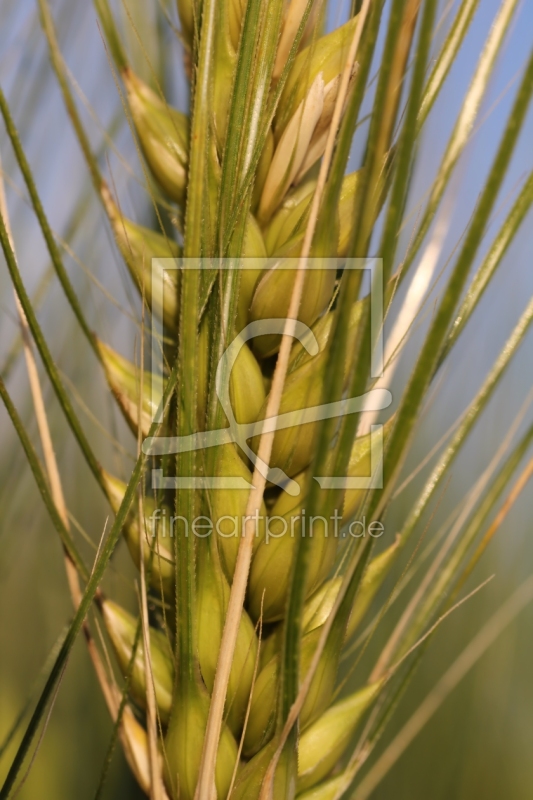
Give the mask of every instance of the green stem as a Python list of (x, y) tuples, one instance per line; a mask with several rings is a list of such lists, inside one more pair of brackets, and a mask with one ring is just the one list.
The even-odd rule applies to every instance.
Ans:
[(466, 413), (448, 446), (427, 481), (400, 532), (400, 542), (405, 545), (427, 506), (436, 489), (449, 469), (463, 444), (494, 392), (533, 321), (533, 300), (531, 300), (514, 329), (495, 362), (476, 396), (470, 404)]
[(0, 87), (0, 110), (19, 166), (28, 190), (32, 205), (38, 220), (56, 273), (71, 307), (82, 330), (94, 351), (99, 356), (94, 334), (89, 327), (84, 315), (82, 309), (63, 263), (57, 244), (49, 224), (36, 188), (32, 173), (21, 144), (15, 124), (10, 112), (9, 107), (3, 92)]
[(506, 252), (533, 203), (533, 172), (531, 172), (513, 206), (501, 228), (483, 262), (479, 268), (470, 285), (449, 333), (440, 361), (441, 365), (457, 341), (467, 323), (482, 297), (484, 292), (501, 263)]
[[(445, 598), (450, 586), (455, 582), (460, 572), (461, 563), (485, 522), (498, 501), (533, 441), (533, 425), (531, 425), (515, 447), (491, 482), (482, 501), (474, 514), (457, 544), (447, 564), (434, 583), (412, 622), (397, 654), (398, 659), (414, 644)], [(446, 607), (451, 607), (449, 602)]]
[(185, 225), (184, 258), (199, 258), (202, 254), (202, 246), (205, 209), (207, 205), (209, 126), (210, 88), (214, 42), (215, 12), (215, 0), (205, 0), (203, 8), (200, 45), (194, 90), (190, 145), (188, 187)]
[(420, 29), (418, 44), (414, 62), (411, 85), (404, 122), (395, 159), (396, 171), (379, 253), (383, 261), (383, 281), (386, 285), (391, 274), (398, 241), (398, 236), (407, 198), (417, 137), (417, 119), (424, 86), (424, 82), (431, 45), (437, 4), (436, 0), (430, 0), (425, 3)]
[[(384, 470), (386, 485), (379, 502), (382, 509), (392, 492), (395, 480), (403, 463), (403, 459), (428, 388), (437, 368), (454, 312), (468, 276), (471, 264), (476, 254), (497, 196), (504, 179), (533, 94), (533, 49), (526, 69), (489, 175), (481, 195), (442, 300), (436, 312), (416, 365), (410, 378), (394, 421), (385, 457)], [(369, 513), (373, 513), (376, 504), (375, 499)]]
[[(199, 306), (199, 269), (185, 269), (182, 274), (180, 311), (179, 346), (177, 363), (178, 377), (178, 398), (177, 431), (178, 436), (192, 435), (196, 430), (196, 378), (198, 341), (197, 336), (197, 322)], [(176, 532), (176, 582), (177, 628), (176, 643), (178, 663), (177, 683), (181, 691), (187, 691), (187, 687), (194, 679), (195, 650), (194, 643), (195, 563), (195, 547), (194, 536), (189, 530), (185, 536)], [(176, 492), (176, 515), (186, 518), (189, 529), (198, 513), (198, 493), (191, 489), (178, 488)], [(198, 475), (196, 450), (178, 453), (176, 460), (176, 475), (190, 477)]]
[(44, 32), (48, 43), (51, 62), (59, 83), (67, 110), (70, 117), (88, 166), (93, 184), (96, 192), (99, 197), (102, 179), (98, 165), (94, 156), (87, 136), (77, 110), (68, 82), (64, 61), (58, 43), (53, 20), (47, 0), (38, 0)]
[[(210, 91), (214, 40), (215, 14), (215, 0), (205, 0), (203, 11), (193, 102), (189, 162), (189, 188), (186, 207), (184, 253), (185, 259), (198, 259), (198, 269), (184, 269), (182, 273), (179, 330), (179, 345), (177, 363), (179, 393), (178, 397), (177, 436), (192, 435), (196, 430), (196, 407), (198, 334), (197, 329), (200, 307), (200, 258), (203, 252), (204, 211), (207, 205)], [(176, 644), (178, 669), (177, 682), (180, 692), (185, 692), (195, 681), (194, 616), (195, 590), (195, 556), (194, 535), (176, 536), (176, 585), (177, 627)], [(189, 526), (197, 515), (198, 497), (194, 490), (178, 488), (176, 492), (176, 513), (186, 519)], [(198, 475), (197, 453), (192, 450), (177, 455), (177, 475), (194, 477)]]
[(410, 246), (402, 267), (402, 277), (407, 273), (417, 254), (430, 228), (456, 165), (469, 140), (481, 101), (515, 10), (519, 0), (502, 0), (497, 16), (478, 62), (474, 76), (466, 96), (432, 186), (430, 197)]

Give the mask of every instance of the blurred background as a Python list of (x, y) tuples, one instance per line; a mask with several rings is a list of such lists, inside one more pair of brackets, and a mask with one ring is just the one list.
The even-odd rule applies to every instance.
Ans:
[[(62, 243), (69, 273), (92, 326), (103, 340), (131, 358), (139, 344), (138, 301), (95, 196), (56, 83), (34, 0), (0, 0), (0, 82), (9, 102), (51, 225)], [(533, 607), (519, 616), (436, 713), (373, 795), (381, 800), (525, 800), (533, 797), (533, 641)], [(6, 413), (0, 408), (0, 746), (27, 702), (34, 703), (48, 669), (47, 661), (72, 614), (60, 547)], [(3, 126), (0, 122), (0, 152), (13, 231), (21, 269), (51, 349), (88, 436), (105, 467), (127, 479), (136, 445), (109, 397), (101, 371), (80, 332), (52, 273), (44, 244)], [(92, 4), (70, 0), (49, 2), (82, 117), (106, 173), (111, 175), (125, 214), (149, 225), (151, 214), (136, 153)], [(456, 348), (425, 410), (405, 475), (414, 469), (469, 403), (533, 292), (533, 217), (530, 213)], [(39, 752), (19, 796), (19, 800), (93, 798), (111, 735), (111, 724), (81, 639), (71, 657)], [(533, 570), (531, 523), (533, 494), (526, 488), (472, 576), (467, 589), (494, 575), (490, 584), (443, 623), (400, 706), (384, 742), (392, 736), (488, 618)], [(449, 226), (435, 274), (447, 264), (474, 206), (502, 132), (533, 37), (533, 4), (524, 2), (515, 15), (471, 138), (440, 213)], [(406, 247), (425, 193), (435, 173), (499, 3), (495, 0), (482, 0), (459, 56), (430, 116), (421, 143), (399, 256)], [(529, 335), (455, 465), (442, 505), (429, 526), (429, 537), (479, 476), (507, 432), (532, 385), (533, 337)], [(184, 79), (174, 3), (127, 0), (116, 6), (130, 34), (127, 44), (136, 72), (149, 79), (146, 55), (163, 81), (169, 102), (185, 110), (189, 93)], [(108, 511), (70, 435), (46, 378), (42, 381), (68, 504), (84, 555), (90, 560), (108, 519)], [(30, 434), (37, 433), (24, 364), (17, 347), (18, 330), (10, 278), (0, 256), (0, 368)], [(533, 116), (530, 112), (479, 258), (479, 262), (533, 165)], [(120, 545), (105, 580), (105, 589), (125, 605), (135, 606), (130, 558)], [(103, 794), (116, 800), (141, 797), (118, 749)], [(424, 308), (421, 323), (401, 359), (392, 389), (400, 394), (440, 287), (438, 283)], [(386, 531), (391, 541), (423, 483), (427, 467), (404, 489), (387, 518)], [(436, 48), (459, 4), (443, 1)], [(5, 776), (19, 738), (18, 734), (0, 757), (0, 780)], [(338, 24), (346, 15), (346, 4), (330, 0), (329, 24)], [(365, 125), (356, 135), (350, 169), (360, 166)], [(133, 20), (142, 37), (142, 49), (128, 20)]]

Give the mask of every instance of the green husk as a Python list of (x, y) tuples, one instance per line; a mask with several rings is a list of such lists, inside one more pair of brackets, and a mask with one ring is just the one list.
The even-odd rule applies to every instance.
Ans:
[[(265, 398), (265, 386), (261, 369), (255, 357), (246, 342), (241, 341), (238, 355), (229, 375), (223, 372), (223, 377), (229, 384), (229, 393), (231, 405), (235, 419), (240, 424), (252, 423), (256, 421)], [(199, 339), (199, 360), (198, 383), (197, 418), (200, 429), (205, 429), (206, 421), (210, 371), (220, 366), (212, 363), (212, 347), (207, 320), (205, 318), (200, 326)], [(254, 278), (254, 270), (244, 270), (243, 274), (249, 273), (253, 282)], [(225, 390), (221, 385), (220, 390)], [(243, 291), (246, 292), (246, 284)], [(244, 299), (243, 305), (247, 304)]]
[(299, 746), (299, 762), (297, 791), (302, 792), (308, 789), (327, 776), (344, 753), (348, 746), (361, 718), (376, 698), (383, 685), (383, 681), (377, 681), (333, 705), (312, 725), (302, 733)]
[(348, 51), (357, 21), (357, 17), (352, 17), (347, 23), (312, 43), (297, 56), (288, 79), (281, 96), (274, 126), (275, 138), (279, 141), (282, 133), (307, 93), (308, 88), (320, 73), (326, 85), (339, 76), (346, 62)]
[[(244, 529), (247, 501), (253, 475), (233, 445), (229, 444), (218, 448), (216, 464), (218, 475), (228, 478), (236, 478), (245, 481), (246, 485), (242, 488), (212, 489), (208, 491), (207, 500), (221, 558), (227, 576), (232, 580), (239, 545)], [(263, 501), (255, 525), (255, 533), (253, 547), (254, 553), (264, 538), (266, 509)]]
[(169, 197), (180, 205), (184, 202), (187, 183), (187, 173), (189, 142), (189, 122), (186, 115), (169, 106), (128, 68), (122, 74), (127, 93), (128, 102), (133, 121), (145, 158), (156, 180)]
[[(345, 642), (349, 641), (356, 631), (395, 562), (398, 551), (398, 540), (381, 553), (369, 561), (358, 590), (348, 620), (345, 636)], [(302, 630), (304, 634), (321, 627), (329, 617), (342, 583), (342, 577), (338, 576), (327, 581), (308, 598), (305, 604), (302, 621)], [(272, 633), (261, 646), (261, 667), (265, 666), (281, 649), (281, 625)]]
[[(157, 593), (163, 592), (164, 596), (169, 600), (174, 596), (175, 570), (170, 524), (172, 510), (164, 504), (156, 505), (154, 499), (146, 496), (142, 505), (144, 517), (140, 526), (139, 523), (138, 506), (131, 511), (122, 530), (131, 556), (138, 569), (140, 564), (141, 535), (143, 540), (142, 545), (145, 573), (150, 575), (150, 584)], [(104, 477), (108, 490), (108, 494), (114, 513), (118, 512), (128, 485), (104, 471)]]
[[(201, 755), (209, 707), (209, 697), (205, 689), (197, 683), (189, 686), (186, 692), (177, 692), (173, 703), (172, 712), (165, 740), (165, 764), (164, 773), (166, 786), (172, 796), (179, 796), (181, 800), (193, 800), (199, 772)], [(237, 757), (237, 746), (233, 737), (227, 726), (223, 724), (216, 763), (215, 782), (218, 797), (225, 797), (229, 788), (234, 767)]]
[[(142, 226), (136, 224), (124, 217), (112, 199), (108, 190), (104, 188), (102, 192), (106, 208), (119, 249), (129, 270), (135, 285), (154, 314), (174, 333), (177, 327), (177, 318), (179, 283), (179, 272), (175, 269), (168, 269), (169, 264), (162, 259), (178, 259), (181, 252), (179, 245), (168, 237)], [(158, 300), (162, 295), (163, 301), (162, 306)]]
[[(285, 319), (288, 313), (291, 294), (296, 275), (296, 263), (279, 260), (276, 264), (265, 272), (257, 283), (250, 308), (250, 321), (256, 321), (272, 319)], [(308, 272), (305, 278), (301, 305), (298, 314), (298, 320), (311, 327), (326, 308), (332, 295), (336, 277), (335, 269), (322, 269), (314, 268)], [(261, 359), (278, 351), (281, 336), (270, 334), (257, 337), (254, 341), (254, 350)]]
[(131, 430), (136, 436), (140, 425), (143, 436), (148, 436), (149, 431), (161, 400), (161, 396), (153, 391), (153, 377), (151, 373), (143, 370), (142, 379), (142, 401), (139, 410), (140, 381), (141, 377), (140, 370), (131, 362), (121, 356), (109, 346), (98, 340), (97, 345), (108, 383)]
[[(232, 800), (258, 800), (266, 771), (277, 748), (277, 740), (273, 740), (260, 751), (239, 771), (232, 796)], [(290, 800), (294, 797), (296, 789), (296, 766), (290, 756), (284, 752), (281, 757), (274, 777), (273, 796)]]
[[(264, 620), (274, 622), (283, 616), (294, 554), (298, 536), (305, 535), (309, 540), (309, 574), (307, 594), (315, 591), (331, 570), (335, 561), (339, 536), (343, 526), (350, 521), (366, 493), (366, 489), (348, 489), (343, 503), (326, 518), (317, 515), (313, 520), (301, 511), (305, 508), (311, 475), (309, 471), (298, 474), (294, 479), (300, 487), (300, 495), (295, 498), (283, 491), (269, 513), (270, 521), (265, 531), (265, 537), (258, 546), (253, 558), (249, 580), (248, 601), (252, 618), (258, 618), (262, 602)], [(371, 434), (356, 439), (353, 446), (347, 473), (348, 477), (369, 476), (373, 448), (377, 447)], [(387, 436), (391, 424), (390, 420), (384, 427)], [(296, 370), (289, 378), (286, 385), (290, 385), (290, 379), (301, 370)], [(313, 362), (309, 362), (299, 369), (304, 369)], [(328, 490), (322, 490), (326, 500)], [(311, 424), (302, 427), (311, 428)]]
[[(197, 586), (198, 597), (197, 604), (197, 634), (198, 658), (203, 679), (209, 692), (212, 691), (217, 663), (218, 654), (230, 591), (230, 587), (220, 567), (216, 553), (216, 546), (211, 542), (209, 547), (202, 553), (199, 560)], [(258, 643), (253, 624), (244, 610), (240, 622), (235, 653), (232, 665), (228, 689), (226, 719), (228, 726), (236, 736), (241, 732), (252, 686)]]
[(342, 775), (324, 782), (308, 790), (297, 795), (297, 800), (336, 800), (339, 791), (343, 785), (345, 780), (344, 776)]
[[(150, 642), (150, 658), (156, 702), (161, 721), (164, 725), (168, 722), (171, 710), (174, 679), (174, 664), (172, 650), (167, 638), (163, 633), (150, 626), (149, 630)], [(126, 676), (131, 657), (138, 624), (138, 620), (114, 602), (107, 600), (102, 604), (102, 612), (107, 632), (111, 640), (122, 673)], [(142, 708), (146, 708), (146, 679), (143, 638), (141, 636), (137, 645), (129, 687), (130, 695)]]
[[(279, 677), (279, 655), (275, 655), (263, 668), (257, 678), (253, 691), (249, 718), (245, 734), (243, 753), (247, 756), (257, 753), (274, 735), (277, 712), (276, 707)], [(329, 641), (321, 657), (318, 668), (314, 676), (300, 715), (300, 725), (303, 730), (326, 709), (331, 701), (338, 669), (339, 651), (335, 646), (338, 642)], [(308, 670), (321, 634), (321, 629), (316, 629), (303, 636), (300, 669), (300, 682), (304, 678)]]

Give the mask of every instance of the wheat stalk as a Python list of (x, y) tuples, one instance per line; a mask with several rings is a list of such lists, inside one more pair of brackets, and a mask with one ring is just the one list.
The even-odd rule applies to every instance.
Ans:
[[(2, 379), (0, 391), (63, 547), (76, 613), (0, 793), (0, 800), (17, 795), (22, 766), (53, 704), (71, 647), (81, 628), (115, 726), (138, 784), (150, 798), (179, 800), (333, 800), (358, 785), (356, 796), (367, 797), (437, 706), (498, 633), (531, 598), (529, 583), (511, 599), (508, 609), (483, 630), (361, 782), (358, 774), (383, 734), (389, 714), (420, 656), (451, 609), (446, 595), (457, 592), (532, 473), (524, 469), (484, 538), (483, 526), (531, 444), (532, 429), (520, 436), (520, 415), (481, 476), (477, 476), (430, 563), (416, 544), (403, 574), (399, 558), (527, 333), (533, 317), (531, 301), (426, 481), (397, 536), (387, 530), (389, 509), (407, 480), (402, 472), (421, 413), (440, 372), (533, 202), (533, 175), (528, 176), (470, 284), (467, 279), (495, 208), (533, 93), (533, 56), (525, 67), (484, 187), (448, 266), (435, 278), (449, 226), (441, 221), (425, 251), (421, 249), (445, 195), (475, 126), (481, 104), (518, 3), (503, 0), (483, 48), (438, 171), (413, 223), (405, 212), (423, 129), (468, 31), (477, 3), (463, 0), (439, 48), (436, 0), (392, 0), (387, 18), (383, 0), (366, 0), (340, 25), (326, 32), (326, 0), (178, 0), (179, 34), (191, 99), (187, 113), (174, 109), (154, 53), (156, 24), (177, 31), (168, 9), (117, 9), (106, 0), (94, 1), (113, 83), (134, 140), (156, 227), (145, 227), (124, 214), (125, 193), (110, 164), (95, 156), (73, 92), (82, 93), (64, 62), (47, 0), (38, 3), (52, 64), (99, 203), (139, 296), (138, 363), (131, 362), (96, 336), (68, 275), (3, 93), (0, 109), (57, 277), (123, 416), (137, 439), (136, 465), (127, 484), (103, 468), (76, 415), (22, 279), (1, 189), (0, 238), (13, 285), (46, 467), (46, 475)], [(87, 569), (73, 537), (31, 345), (32, 338), (78, 445), (116, 518), (100, 544), (92, 570)], [(119, 538), (123, 538), (139, 571), (138, 618), (103, 594), (100, 584)], [(402, 347), (415, 333), (432, 279), (441, 292), (395, 412), (378, 426)], [(340, 658), (349, 657), (356, 633), (365, 653), (389, 606), (402, 603), (403, 613), (368, 671), (347, 694), (339, 675)], [(345, 174), (365, 96), (373, 104), (360, 169)], [(386, 371), (377, 377), (374, 366), (385, 323), (374, 316), (381, 305), (397, 319), (385, 343)], [(359, 266), (377, 266), (369, 256), (379, 235), (382, 260), (367, 294)], [(100, 653), (85, 617), (93, 605), (105, 632)], [(121, 693), (104, 665), (109, 642), (124, 683)], [(369, 74), (382, 28), (384, 33), (375, 85)], [(411, 231), (407, 254), (398, 261), (401, 232)], [(421, 580), (406, 600), (403, 590), (419, 572)], [(400, 283), (414, 276), (403, 306)], [(377, 622), (362, 630), (371, 608)]]

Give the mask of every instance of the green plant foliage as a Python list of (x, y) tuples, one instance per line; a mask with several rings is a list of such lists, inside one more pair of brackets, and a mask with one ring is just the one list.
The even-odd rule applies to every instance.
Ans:
[[(533, 202), (531, 164), (512, 188), (508, 187), (533, 95), (533, 51), (517, 75), (493, 152), (485, 157), (483, 182), (445, 265), (437, 234), (466, 151), (481, 121), (481, 109), (521, 4), (502, 0), (474, 62), (441, 157), (421, 196), (413, 196), (429, 129), (440, 112), (439, 98), (464, 51), (480, 0), (464, 0), (444, 13), (438, 0), (362, 0), (340, 18), (335, 4), (320, 0), (180, 0), (175, 4), (94, 2), (110, 88), (124, 126), (112, 124), (97, 148), (92, 127), (101, 109), (83, 111), (54, 7), (39, 0), (40, 35), (90, 181), (70, 214), (64, 239), (53, 229), (10, 90), (0, 91), (0, 107), (10, 147), (51, 265), (33, 293), (2, 187), (20, 176), (0, 178), (0, 241), (23, 332), (7, 352), (0, 381), (0, 395), (62, 549), (74, 613), (50, 658), (45, 681), (15, 748), (30, 700), (0, 747), (0, 759), (9, 754), (0, 800), (16, 797), (34, 763), (78, 635), (82, 632), (112, 723), (112, 735), (95, 793), (103, 798), (119, 742), (138, 788), (154, 800), (326, 800), (368, 796), (396, 759), (372, 758), (405, 689), (470, 573), (533, 472), (528, 463), (533, 427), (520, 428), (529, 408), (501, 424), (505, 440), (480, 475), (475, 475), (457, 509), (449, 509), (444, 482), (505, 378), (533, 322), (533, 300), (529, 300), (443, 447), (420, 457), (421, 418), (443, 387), (463, 347)], [(116, 259), (105, 263), (107, 299), (122, 311), (117, 275), (131, 308), (130, 342), (109, 344), (114, 312), (97, 316), (70, 268), (70, 258), (82, 264), (100, 291), (97, 252), (76, 256), (77, 240), (92, 241), (84, 198), (99, 209), (96, 242), (106, 237)], [(89, 397), (76, 393), (39, 309), (50, 275), (58, 280), (53, 319), (71, 316), (85, 344), (80, 368), (102, 392), (102, 405), (93, 411)], [(113, 516), (99, 542), (95, 509), (85, 535), (70, 495), (61, 488), (67, 470), (55, 438), (62, 424)], [(15, 364), (23, 351), (37, 426), (16, 406)], [(124, 583), (136, 608), (128, 610), (114, 580), (117, 546), (124, 539), (131, 561)], [(428, 290), (423, 271), (437, 248), (441, 270)], [(470, 668), (492, 639), (489, 631), (465, 656)], [(41, 382), (53, 390), (54, 411), (42, 402)], [(89, 433), (89, 420), (108, 436), (107, 447)], [(418, 472), (407, 504), (397, 499)], [(513, 619), (511, 612), (494, 623), (499, 631)], [(439, 535), (439, 502), (448, 518)], [(384, 337), (389, 361), (379, 362)], [(411, 476), (406, 469), (417, 457), (420, 465)], [(129, 445), (134, 467), (122, 455)]]

